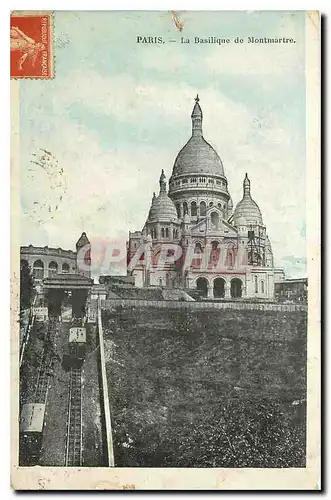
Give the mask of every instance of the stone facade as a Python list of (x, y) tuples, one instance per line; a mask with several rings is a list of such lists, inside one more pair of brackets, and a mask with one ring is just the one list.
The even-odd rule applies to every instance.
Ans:
[[(234, 210), (222, 161), (215, 150), (203, 137), (202, 128), (203, 117), (198, 95), (191, 115), (192, 125), (192, 136), (178, 154), (175, 161), (167, 192), (165, 176), (163, 170), (159, 181), (160, 191), (157, 197), (154, 192), (148, 216), (142, 231), (129, 232), (128, 253), (128, 260), (131, 264), (130, 272), (135, 278), (137, 287), (160, 286), (176, 288), (199, 289), (202, 295), (209, 298), (245, 298), (274, 299), (274, 282), (284, 279), (284, 269), (274, 267), (273, 252), (259, 207), (251, 195), (251, 183), (246, 173), (243, 183), (243, 197)], [(176, 245), (180, 250), (177, 256)], [(171, 251), (174, 257), (171, 263)]]
[[(44, 278), (48, 278), (60, 274), (79, 274), (90, 277), (90, 270), (84, 269), (91, 264), (90, 253), (90, 243), (85, 233), (83, 233), (76, 244), (76, 252), (69, 250), (64, 250), (60, 248), (51, 248), (47, 246), (43, 247), (36, 247), (32, 245), (26, 246), (21, 246), (20, 251), (20, 260), (27, 262), (30, 268), (36, 282), (41, 282)], [(80, 269), (80, 265), (78, 259), (78, 252), (82, 249), (87, 254), (86, 265), (83, 269)]]

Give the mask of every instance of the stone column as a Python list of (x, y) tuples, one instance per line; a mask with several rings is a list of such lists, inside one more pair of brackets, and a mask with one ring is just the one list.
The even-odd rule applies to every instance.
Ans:
[(231, 286), (230, 282), (226, 282), (225, 285), (225, 298), (231, 298)]
[(213, 285), (211, 282), (209, 285), (208, 283), (208, 288), (207, 297), (210, 298), (214, 298), (213, 289)]

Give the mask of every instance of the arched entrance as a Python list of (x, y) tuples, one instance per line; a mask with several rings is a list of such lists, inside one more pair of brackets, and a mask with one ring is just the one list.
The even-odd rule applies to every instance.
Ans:
[(231, 297), (234, 298), (238, 298), (242, 297), (242, 282), (240, 279), (236, 278), (235, 278), (231, 280)]
[(213, 292), (214, 298), (224, 298), (225, 296), (225, 280), (222, 278), (216, 278), (213, 283)]
[(197, 289), (200, 293), (202, 297), (207, 297), (208, 291), (208, 282), (206, 278), (201, 277), (197, 279), (196, 284)]

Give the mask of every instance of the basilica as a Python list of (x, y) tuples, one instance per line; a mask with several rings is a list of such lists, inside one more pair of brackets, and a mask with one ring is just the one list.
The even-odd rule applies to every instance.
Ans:
[[(159, 181), (160, 189), (157, 197), (154, 192), (148, 215), (142, 230), (129, 233), (128, 252), (128, 261), (136, 263), (130, 272), (137, 287), (162, 287), (178, 289), (196, 289), (202, 297), (212, 299), (248, 298), (273, 299), (275, 283), (284, 279), (284, 269), (274, 267), (273, 252), (259, 206), (252, 197), (250, 180), (247, 174), (243, 180), (243, 191), (242, 198), (234, 209), (222, 161), (218, 154), (204, 138), (202, 128), (203, 114), (197, 95), (191, 116), (192, 126), (192, 136), (176, 156), (167, 191), (166, 177), (162, 169)], [(139, 252), (139, 259), (133, 257)]]

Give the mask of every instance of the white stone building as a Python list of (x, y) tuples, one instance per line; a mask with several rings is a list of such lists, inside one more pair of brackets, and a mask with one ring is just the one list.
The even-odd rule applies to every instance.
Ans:
[(166, 180), (163, 170), (160, 179), (160, 191), (157, 197), (154, 192), (148, 216), (142, 231), (130, 232), (128, 246), (128, 260), (131, 264), (131, 274), (135, 276), (136, 287), (160, 286), (173, 288), (198, 289), (203, 296), (211, 298), (259, 298), (272, 299), (274, 295), (274, 282), (285, 278), (283, 269), (274, 267), (273, 254), (260, 209), (252, 197), (250, 181), (246, 173), (243, 183), (243, 197), (234, 210), (222, 162), (217, 153), (203, 137), (202, 128), (203, 115), (197, 95), (191, 117), (192, 121), (192, 136), (178, 154), (175, 161), (167, 193)]

